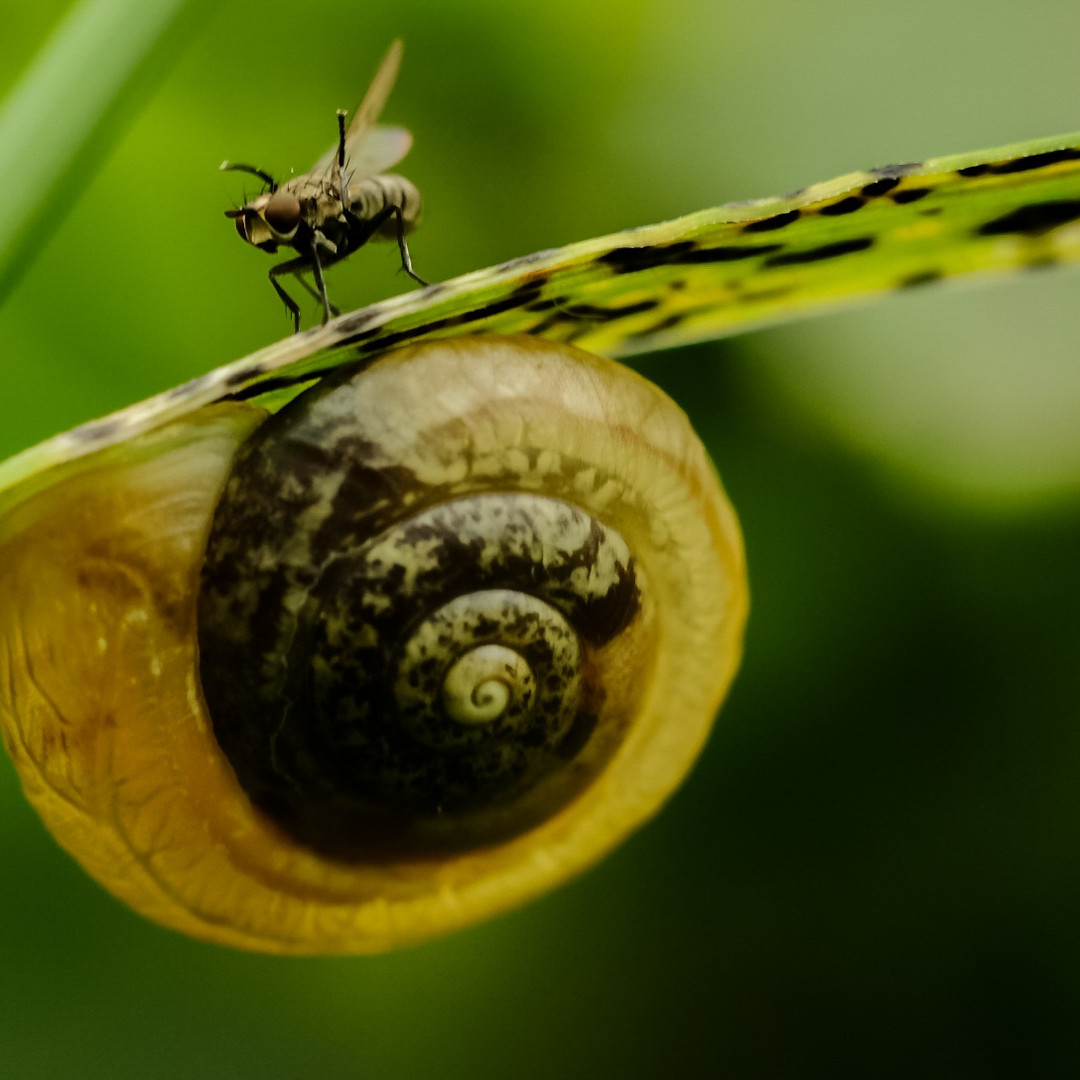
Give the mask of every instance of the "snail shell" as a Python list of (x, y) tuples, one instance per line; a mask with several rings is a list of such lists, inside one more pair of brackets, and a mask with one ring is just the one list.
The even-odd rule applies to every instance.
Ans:
[(476, 336), (421, 345), (387, 354), (362, 371), (341, 369), (273, 416), (247, 404), (224, 402), (37, 476), (8, 497), (0, 530), (0, 722), (28, 795), (60, 842), (110, 890), (147, 916), (205, 940), (282, 953), (374, 951), (434, 936), (523, 902), (594, 862), (657, 809), (692, 764), (737, 665), (746, 606), (745, 568), (737, 523), (707, 457), (680, 410), (654, 386), (614, 362), (533, 338)]

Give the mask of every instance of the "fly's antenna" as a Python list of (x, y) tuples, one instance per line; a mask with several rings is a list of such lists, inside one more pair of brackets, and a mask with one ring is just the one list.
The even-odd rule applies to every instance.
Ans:
[(239, 171), (248, 173), (257, 177), (269, 188), (270, 193), (275, 193), (278, 189), (278, 183), (271, 175), (264, 171), (253, 166), (241, 163), (231, 163), (225, 160), (219, 167), (221, 171)]

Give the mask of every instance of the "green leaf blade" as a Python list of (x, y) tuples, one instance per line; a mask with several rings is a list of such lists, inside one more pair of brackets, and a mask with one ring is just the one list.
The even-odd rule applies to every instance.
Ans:
[(43, 469), (151, 429), (219, 400), (241, 399), (275, 410), (315, 379), (345, 363), (361, 362), (391, 348), (445, 336), (482, 332), (535, 334), (615, 357), (715, 338), (912, 288), (977, 275), (989, 277), (1080, 261), (1080, 133), (987, 151), (852, 173), (783, 197), (721, 206), (674, 220), (530, 255), (375, 304), (283, 341), (107, 418), (65, 433), (0, 465), (0, 492)]

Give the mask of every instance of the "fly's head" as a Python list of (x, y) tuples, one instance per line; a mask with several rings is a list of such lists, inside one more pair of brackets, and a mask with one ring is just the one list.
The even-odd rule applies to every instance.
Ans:
[(285, 187), (264, 193), (240, 208), (226, 211), (226, 216), (233, 219), (238, 233), (245, 241), (269, 253), (275, 252), (280, 244), (290, 245), (294, 243), (303, 217), (301, 200)]

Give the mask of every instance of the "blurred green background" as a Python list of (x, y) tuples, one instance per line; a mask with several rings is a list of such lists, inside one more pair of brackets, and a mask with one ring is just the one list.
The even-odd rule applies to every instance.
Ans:
[[(754, 601), (744, 666), (699, 767), (660, 817), (591, 874), (527, 909), (435, 944), (379, 958), (288, 960), (235, 953), (189, 941), (145, 923), (100, 891), (54, 844), (23, 800), (9, 762), (0, 764), (0, 1076), (18, 1078), (405, 1078), (722, 1076), (729, 1077), (1065, 1077), (1080, 1073), (1080, 714), (1080, 382), (1077, 274), (1042, 274), (985, 290), (951, 289), (635, 362), (688, 409), (714, 455), (746, 529)], [(216, 172), (222, 158), (302, 172), (334, 138), (334, 108), (355, 106), (389, 40), (406, 39), (405, 69), (385, 116), (412, 128), (417, 142), (402, 169), (425, 193), (428, 218), (411, 243), (418, 272), (434, 281), (528, 252), (738, 199), (774, 194), (855, 169), (1080, 129), (1080, 8), (1071, 0), (1017, 4), (1012, 0), (768, 0), (324, 1), (228, 0), (207, 8), (93, 176), (64, 190), (55, 211), (66, 215), (0, 313), (0, 456), (248, 353), (286, 333), (289, 324), (265, 277), (269, 259), (240, 242), (221, 212), (242, 197), (244, 178)], [(66, 3), (6, 4), (0, 51), (0, 93), (10, 89), (65, 12)], [(346, 310), (403, 289), (393, 245), (372, 248), (330, 272), (331, 296)]]

